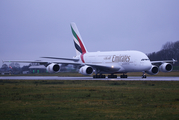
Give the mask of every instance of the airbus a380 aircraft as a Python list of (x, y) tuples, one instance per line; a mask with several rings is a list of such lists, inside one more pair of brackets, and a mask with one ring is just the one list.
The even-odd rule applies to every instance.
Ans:
[[(94, 73), (93, 78), (105, 78), (106, 76), (102, 74), (111, 74), (107, 76), (109, 77), (107, 78), (117, 78), (117, 75), (113, 75), (117, 73), (122, 73), (121, 78), (127, 78), (127, 77), (126, 73), (131, 72), (143, 72), (142, 78), (146, 78), (145, 72), (151, 75), (156, 75), (159, 71), (164, 72), (168, 72), (172, 71), (173, 67), (171, 63), (173, 62), (173, 65), (176, 61), (177, 60), (157, 61), (150, 61), (148, 57), (143, 53), (139, 51), (120, 51), (100, 52), (88, 52), (84, 44), (79, 32), (75, 23), (71, 23), (71, 28), (73, 36), (74, 43), (76, 51), (76, 57), (72, 58), (73, 59), (67, 58), (46, 57), (42, 57), (45, 58), (62, 60), (65, 60), (65, 62), (60, 61), (54, 62), (31, 61), (10, 61), (13, 62), (34, 63), (39, 63), (46, 66), (47, 70), (49, 73), (60, 72), (61, 66), (70, 64), (75, 65), (79, 67), (79, 73), (83, 74), (84, 75), (90, 75)], [(3, 61), (6, 62), (10, 62), (8, 61)]]

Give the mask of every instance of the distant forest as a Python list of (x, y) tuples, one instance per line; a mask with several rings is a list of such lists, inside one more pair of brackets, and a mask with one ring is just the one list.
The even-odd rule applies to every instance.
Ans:
[[(162, 46), (162, 49), (160, 51), (147, 54), (149, 58), (151, 61), (162, 60), (170, 60), (174, 59), (179, 61), (179, 41), (175, 41), (177, 42), (168, 42)], [(173, 65), (177, 66), (175, 65), (179, 66), (179, 62), (177, 62)]]

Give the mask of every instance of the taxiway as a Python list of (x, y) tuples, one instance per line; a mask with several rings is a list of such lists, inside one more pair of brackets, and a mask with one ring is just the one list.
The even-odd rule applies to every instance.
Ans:
[(119, 78), (121, 77), (115, 78), (97, 78), (95, 79), (91, 77), (67, 77), (51, 76), (2, 76), (1, 75), (0, 80), (123, 80), (136, 81), (134, 80), (138, 81), (136, 80), (145, 81), (179, 81), (179, 77), (159, 77), (157, 76), (153, 77), (149, 76), (146, 78), (142, 78), (138, 76), (130, 76), (127, 78)]

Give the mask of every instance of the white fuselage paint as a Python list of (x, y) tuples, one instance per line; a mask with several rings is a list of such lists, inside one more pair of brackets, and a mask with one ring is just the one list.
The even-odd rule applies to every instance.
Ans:
[(143, 53), (139, 51), (113, 51), (109, 52), (89, 52), (84, 54), (83, 57), (85, 63), (84, 64), (102, 65), (110, 67), (115, 69), (119, 69), (115, 72), (118, 73), (137, 72), (148, 71), (152, 66), (150, 61), (148, 57)]

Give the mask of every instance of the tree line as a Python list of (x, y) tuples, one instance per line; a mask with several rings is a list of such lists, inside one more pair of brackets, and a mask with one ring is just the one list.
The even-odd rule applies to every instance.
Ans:
[[(175, 41), (177, 42), (168, 42), (163, 45), (161, 50), (157, 52), (153, 52), (148, 54), (147, 55), (151, 61), (164, 60), (173, 60), (171, 59), (179, 60), (179, 41)], [(178, 66), (179, 66), (179, 62), (177, 62), (173, 65)]]

